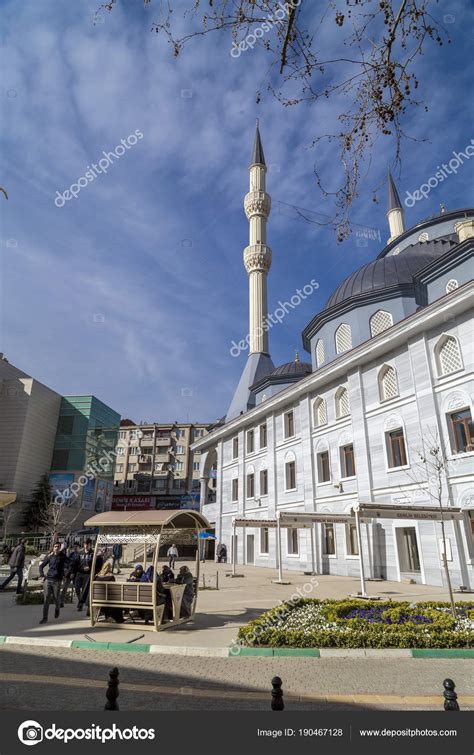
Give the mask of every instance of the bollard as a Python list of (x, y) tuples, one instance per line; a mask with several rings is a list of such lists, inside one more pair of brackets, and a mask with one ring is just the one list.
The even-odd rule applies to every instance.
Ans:
[(272, 692), (271, 709), (275, 711), (279, 711), (284, 710), (284, 704), (282, 686), (282, 682), (281, 678), (276, 676), (272, 680)]
[(460, 711), (459, 705), (457, 701), (457, 694), (455, 691), (455, 684), (453, 680), (448, 678), (444, 680), (443, 684), (444, 688), (444, 711)]
[(119, 688), (118, 690), (119, 682), (119, 672), (117, 668), (110, 669), (109, 676), (108, 687), (106, 693), (107, 701), (105, 705), (104, 710), (114, 711), (118, 711), (119, 707), (117, 701), (119, 694)]

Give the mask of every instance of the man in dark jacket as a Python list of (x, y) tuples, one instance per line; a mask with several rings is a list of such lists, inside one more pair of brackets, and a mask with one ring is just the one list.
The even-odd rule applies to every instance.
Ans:
[(21, 589), (23, 578), (23, 571), (25, 560), (25, 540), (20, 540), (20, 541), (13, 551), (8, 562), (10, 569), (10, 575), (4, 580), (0, 586), (0, 590), (3, 590), (16, 575), (18, 579), (16, 592), (17, 594), (21, 593)]
[[(40, 563), (39, 568), (40, 578), (44, 579), (44, 592), (43, 619), (38, 623), (43, 624), (47, 622), (50, 602), (55, 602), (55, 618), (58, 618), (60, 614), (61, 586), (65, 570), (66, 558), (65, 553), (61, 551), (61, 544), (57, 541), (53, 546), (52, 554), (48, 555), (44, 561)], [(44, 567), (49, 566), (46, 577), (44, 574)]]
[[(77, 610), (82, 611), (83, 605), (88, 603), (93, 557), (92, 541), (87, 539), (84, 549), (80, 554), (77, 573), (75, 581), (75, 589), (78, 600)], [(104, 561), (102, 554), (99, 552), (96, 558), (94, 576), (102, 569)], [(87, 606), (87, 616), (89, 616), (89, 606)]]
[(121, 543), (114, 543), (112, 550), (112, 573), (114, 573), (115, 566), (117, 563), (117, 573), (120, 573), (120, 559), (122, 558), (123, 550)]
[(77, 571), (75, 581), (75, 590), (78, 601), (77, 610), (81, 611), (84, 603), (87, 599), (93, 558), (92, 544), (90, 540), (87, 540), (82, 551), (79, 554), (79, 560), (77, 566)]
[[(66, 560), (65, 565), (64, 581), (61, 592), (61, 608), (63, 608), (67, 595), (67, 591), (71, 584), (74, 586), (80, 559), (80, 543), (74, 543), (74, 545)], [(62, 548), (61, 552), (67, 553)]]

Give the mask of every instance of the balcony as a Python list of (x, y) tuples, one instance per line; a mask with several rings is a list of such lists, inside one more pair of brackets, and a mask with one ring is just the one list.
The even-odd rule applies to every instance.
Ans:
[(170, 435), (166, 435), (168, 436), (162, 436), (156, 437), (156, 438), (155, 442), (156, 446), (170, 446), (172, 443), (172, 439)]
[(142, 455), (139, 457), (139, 461), (140, 467), (145, 466), (150, 466), (151, 464), (152, 459), (151, 455)]
[(140, 444), (142, 448), (152, 448), (153, 446), (153, 437), (149, 437), (151, 438), (142, 438), (141, 440), (141, 444)]
[(172, 459), (172, 456), (170, 452), (166, 452), (168, 453), (157, 453), (155, 456), (155, 462), (158, 463), (171, 463)]

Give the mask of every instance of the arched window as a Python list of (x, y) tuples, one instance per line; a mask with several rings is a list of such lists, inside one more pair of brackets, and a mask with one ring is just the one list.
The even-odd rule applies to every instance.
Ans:
[(447, 284), (446, 287), (446, 293), (449, 293), (457, 289), (459, 284), (457, 280), (455, 279), (450, 279)]
[(316, 351), (316, 362), (318, 367), (320, 367), (325, 361), (325, 354), (324, 343), (321, 338), (317, 340), (315, 353)]
[(318, 397), (315, 401), (313, 405), (313, 417), (315, 426), (319, 427), (327, 424), (327, 410), (326, 401), (322, 397)]
[(384, 331), (389, 328), (393, 325), (393, 320), (392, 316), (388, 311), (378, 310), (370, 319), (370, 326), (371, 336), (373, 337)]
[(347, 389), (342, 386), (336, 391), (335, 400), (336, 418), (341, 418), (350, 415), (349, 397)]
[(399, 395), (397, 375), (394, 367), (390, 365), (384, 365), (380, 371), (378, 376), (380, 401), (386, 401)]
[(343, 322), (336, 330), (335, 335), (336, 353), (342, 353), (352, 348), (352, 344), (351, 329), (349, 325)]
[(462, 369), (462, 360), (457, 339), (455, 337), (444, 334), (439, 340), (435, 347), (435, 353), (437, 360), (438, 373), (442, 376), (450, 374)]

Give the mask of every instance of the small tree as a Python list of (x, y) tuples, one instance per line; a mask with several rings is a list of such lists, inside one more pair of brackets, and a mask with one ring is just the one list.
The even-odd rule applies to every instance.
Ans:
[(448, 481), (448, 476), (450, 463), (446, 448), (441, 441), (437, 431), (432, 432), (428, 429), (421, 442), (421, 449), (414, 449), (415, 461), (413, 465), (413, 472), (406, 471), (407, 476), (421, 489), (426, 490), (426, 481), (428, 485), (428, 492), (431, 499), (439, 508), (443, 548), (442, 559), (451, 608), (452, 615), (456, 619), (456, 610), (447, 558), (447, 543), (445, 527), (445, 512), (450, 510), (448, 505), (452, 503)]
[(52, 493), (48, 474), (44, 473), (41, 477), (33, 491), (24, 514), (24, 518), (23, 525), (36, 533), (44, 524), (45, 515), (51, 503)]
[(14, 513), (13, 503), (11, 503), (2, 509), (3, 539), (6, 539), (8, 532), (10, 520), (11, 520), (15, 512)]

